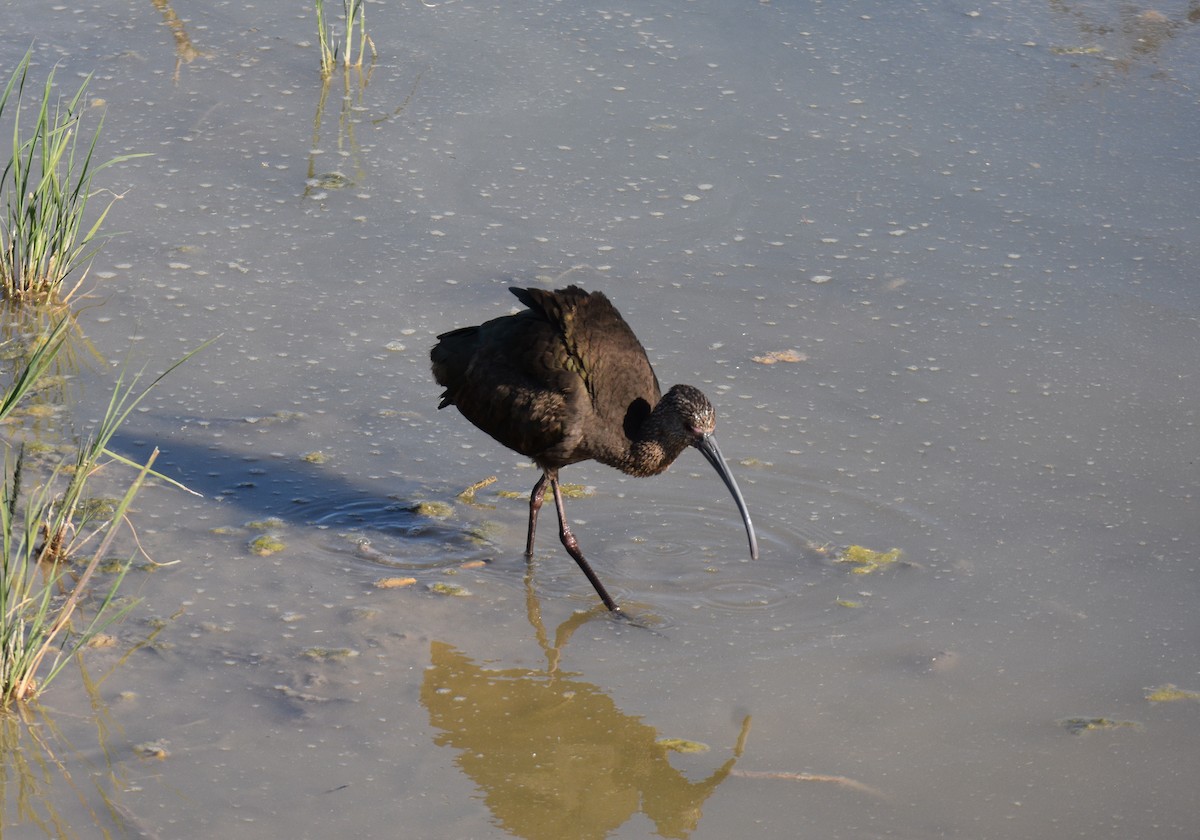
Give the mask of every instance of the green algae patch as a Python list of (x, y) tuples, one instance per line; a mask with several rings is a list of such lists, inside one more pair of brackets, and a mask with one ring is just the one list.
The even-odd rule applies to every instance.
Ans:
[(356, 657), (360, 655), (358, 651), (350, 648), (335, 648), (314, 647), (303, 650), (301, 656), (304, 658), (316, 661), (342, 661)]
[(99, 633), (86, 642), (86, 647), (93, 649), (100, 649), (116, 647), (119, 641), (117, 637), (111, 634), (105, 633)]
[(701, 742), (678, 738), (661, 738), (656, 740), (656, 744), (668, 750), (684, 754), (695, 754), (708, 752), (710, 748), (708, 745)]
[(468, 589), (458, 584), (447, 582), (436, 582), (428, 586), (429, 591), (441, 595), (453, 597), (466, 597), (471, 594)]
[(265, 531), (283, 528), (285, 524), (281, 518), (277, 517), (271, 517), (261, 520), (254, 520), (246, 522), (243, 527), (250, 530)]
[(756, 457), (747, 457), (738, 462), (740, 466), (751, 468), (768, 468), (774, 466), (772, 462), (762, 460)]
[(454, 514), (454, 507), (448, 503), (437, 501), (422, 501), (414, 505), (411, 510), (419, 515), (431, 518), (443, 519), (448, 518)]
[(75, 509), (76, 515), (86, 520), (108, 520), (114, 516), (121, 500), (113, 497), (89, 497), (78, 502)]
[(19, 416), (23, 416), (36, 419), (43, 419), (52, 417), (58, 414), (62, 411), (61, 407), (42, 403), (36, 403), (24, 406), (13, 413)]
[(1173, 684), (1166, 684), (1146, 689), (1145, 699), (1150, 702), (1158, 703), (1163, 702), (1172, 702), (1184, 700), (1200, 701), (1200, 691), (1181, 689)]
[(286, 548), (286, 544), (276, 536), (268, 534), (264, 534), (250, 541), (248, 545), (250, 551), (257, 556), (269, 556), (279, 552)]
[(137, 744), (132, 747), (135, 754), (141, 758), (160, 760), (165, 760), (171, 755), (166, 747), (167, 742), (163, 739)]
[(500, 490), (496, 492), (500, 498), (509, 499), (528, 499), (528, 493), (518, 492), (520, 491), (504, 490)]
[(300, 459), (305, 462), (316, 465), (320, 465), (324, 464), (329, 460), (329, 456), (325, 453), (320, 451), (313, 451), (303, 455)]
[(863, 603), (860, 601), (845, 599), (838, 599), (836, 602), (837, 605), (844, 608), (857, 609), (863, 607)]
[(850, 571), (854, 574), (865, 575), (890, 566), (898, 560), (902, 553), (900, 549), (893, 548), (886, 552), (880, 552), (857, 545), (851, 545), (842, 550), (837, 557), (837, 562), (850, 564), (855, 567)]
[(1142, 725), (1135, 721), (1109, 719), (1102, 717), (1072, 717), (1059, 722), (1071, 735), (1080, 735), (1091, 732), (1113, 730), (1123, 728), (1141, 729)]
[(248, 416), (242, 419), (245, 422), (253, 425), (258, 424), (284, 423), (306, 418), (307, 414), (300, 412), (281, 410), (271, 415), (263, 417), (255, 416)]
[(486, 520), (469, 528), (466, 534), (467, 539), (476, 545), (480, 546), (494, 544), (497, 538), (504, 530), (502, 525), (496, 521)]

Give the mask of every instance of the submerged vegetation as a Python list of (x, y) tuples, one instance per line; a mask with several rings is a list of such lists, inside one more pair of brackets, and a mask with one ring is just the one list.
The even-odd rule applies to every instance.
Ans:
[[(165, 478), (151, 469), (158, 453), (156, 448), (144, 464), (137, 464), (107, 449), (112, 437), (147, 394), (171, 371), (190, 357), (190, 353), (139, 391), (140, 375), (119, 378), (103, 418), (71, 456), (48, 461), (27, 454), (25, 446), (10, 441), (3, 455), (3, 472), (0, 476), (0, 706), (32, 698), (48, 685), (77, 652), (85, 648), (133, 605), (131, 601), (118, 599), (118, 591), (137, 554), (136, 550), (114, 563), (111, 553), (134, 499), (148, 477)], [(31, 356), (0, 403), (1, 424), (45, 373), (61, 348), (68, 319), (63, 319)], [(116, 463), (133, 469), (134, 475), (110, 503), (98, 504), (88, 491), (97, 475)], [(98, 570), (112, 575), (95, 592), (90, 585)]]
[(104, 168), (143, 155), (126, 153), (99, 163), (94, 156), (103, 121), (101, 117), (89, 139), (80, 135), (82, 116), (87, 107), (84, 96), (90, 76), (83, 81), (74, 95), (66, 99), (55, 94), (53, 68), (49, 73), (33, 110), (32, 124), (27, 130), (21, 112), (25, 97), (32, 52), (25, 53), (0, 94), (0, 119), (11, 112), (12, 150), (0, 177), (0, 298), (14, 303), (65, 304), (83, 284), (90, 260), (99, 246), (99, 229), (119, 195), (112, 195), (89, 227), (83, 225), (92, 190), (92, 177)]
[(1119, 720), (1101, 717), (1072, 717), (1058, 722), (1072, 735), (1080, 735), (1093, 732), (1128, 728), (1140, 731), (1143, 725), (1138, 722), (1129, 720)]

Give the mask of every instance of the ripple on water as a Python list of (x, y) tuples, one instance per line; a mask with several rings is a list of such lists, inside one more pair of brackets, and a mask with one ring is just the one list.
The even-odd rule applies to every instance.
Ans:
[(725, 579), (703, 588), (698, 594), (704, 605), (728, 611), (756, 610), (774, 607), (789, 599), (791, 594), (783, 588), (755, 579)]
[[(435, 517), (422, 512), (416, 502), (381, 499), (345, 499), (327, 498), (298, 507), (296, 513), (305, 521), (330, 535), (324, 546), (341, 559), (350, 554), (373, 565), (418, 571), (452, 566), (478, 553), (482, 538), (451, 518)], [(452, 514), (453, 508), (446, 508)]]
[[(650, 512), (632, 511), (626, 526), (634, 545), (625, 558), (612, 558), (618, 573), (606, 572), (628, 592), (644, 592), (640, 599), (654, 601), (656, 597), (687, 604), (694, 609), (710, 608), (722, 612), (772, 611), (801, 596), (813, 608), (796, 611), (819, 623), (851, 621), (859, 612), (845, 607), (851, 599), (863, 600), (862, 589), (892, 589), (882, 581), (892, 572), (882, 571), (871, 577), (838, 560), (844, 547), (858, 544), (882, 553), (898, 547), (908, 562), (896, 568), (919, 569), (929, 562), (924, 549), (940, 526), (927, 512), (902, 500), (883, 500), (844, 490), (835, 492), (816, 484), (804, 487), (792, 486), (776, 505), (760, 504), (752, 511), (760, 549), (758, 561), (749, 560), (744, 529), (736, 512), (715, 505), (699, 507), (656, 500)], [(760, 477), (757, 490), (770, 490), (771, 481)], [(620, 553), (613, 544), (605, 552)], [(785, 607), (792, 621), (793, 608)]]
[[(652, 517), (634, 513), (629, 534), (635, 545), (623, 561), (618, 561), (618, 577), (627, 589), (645, 590), (645, 598), (654, 600), (654, 592), (698, 606), (730, 611), (770, 609), (794, 597), (805, 584), (796, 571), (812, 565), (806, 537), (771, 523), (765, 527), (755, 524), (760, 547), (760, 560), (750, 561), (744, 529), (735, 511), (655, 502)], [(612, 546), (606, 552), (620, 551)]]

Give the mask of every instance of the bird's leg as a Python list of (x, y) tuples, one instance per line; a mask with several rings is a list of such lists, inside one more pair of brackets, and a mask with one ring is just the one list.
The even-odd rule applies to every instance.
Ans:
[(530, 508), (526, 552), (527, 559), (533, 557), (536, 523), (543, 500), (547, 477), (544, 473), (533, 489), (530, 498)]
[(563, 500), (557, 476), (549, 478), (555, 501), (560, 525), (560, 538), (568, 553), (577, 563), (594, 588), (606, 607), (612, 612), (621, 613), (621, 609), (611, 597), (584, 557), (579, 547), (577, 540), (568, 527)]

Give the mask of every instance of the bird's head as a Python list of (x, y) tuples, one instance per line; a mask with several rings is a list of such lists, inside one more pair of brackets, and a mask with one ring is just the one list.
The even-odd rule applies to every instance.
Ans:
[(715, 429), (715, 410), (705, 395), (698, 389), (692, 386), (679, 384), (672, 387), (662, 398), (656, 410), (663, 415), (668, 431), (685, 441), (685, 445), (698, 446), (702, 440), (713, 433)]
[[(659, 405), (655, 407), (654, 414), (661, 415), (663, 430), (676, 444), (681, 443), (696, 447), (715, 469), (731, 493), (742, 517), (748, 536), (751, 557), (756, 558), (758, 554), (757, 540), (746, 504), (717, 444), (714, 434), (715, 426), (715, 410), (703, 393), (694, 387), (686, 385), (675, 385), (663, 397)], [(680, 446), (671, 456), (672, 459), (684, 447)]]

